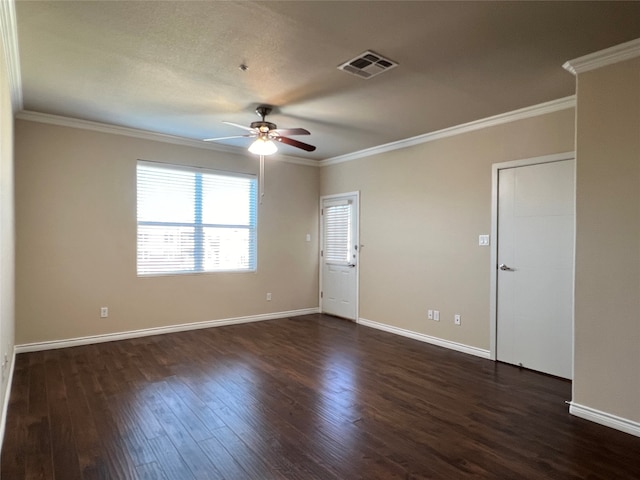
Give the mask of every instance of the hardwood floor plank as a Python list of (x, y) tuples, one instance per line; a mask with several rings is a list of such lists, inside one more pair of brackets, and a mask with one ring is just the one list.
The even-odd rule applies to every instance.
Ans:
[[(246, 443), (231, 429), (226, 426), (215, 431), (214, 436), (221, 445), (222, 443), (229, 454), (242, 468), (247, 474), (247, 479), (264, 480), (282, 480), (288, 478), (276, 470), (273, 470), (269, 463)], [(204, 447), (204, 451), (210, 454), (208, 449), (214, 447), (216, 444), (210, 444)]]
[(283, 437), (283, 432), (273, 425), (257, 405), (253, 405), (249, 408), (245, 407), (229, 406), (217, 412), (220, 417), (235, 434), (245, 443), (268, 465), (270, 470), (282, 478), (293, 479), (322, 479), (321, 472), (317, 472), (315, 466), (296, 446), (286, 441)]
[(140, 480), (170, 480), (166, 476), (163, 470), (155, 461), (151, 463), (143, 464), (136, 467), (137, 478)]
[(66, 480), (81, 480), (82, 476), (75, 441), (67, 393), (62, 370), (60, 366), (60, 355), (49, 352), (45, 364), (46, 372), (46, 384), (52, 443), (52, 450), (54, 470), (63, 474)]
[(262, 476), (250, 476), (242, 466), (240, 462), (235, 459), (227, 450), (222, 442), (214, 437), (199, 442), (200, 447), (216, 467), (224, 479), (251, 479), (260, 480)]
[(155, 415), (178, 452), (196, 479), (213, 479), (222, 477), (211, 462), (208, 456), (201, 450), (191, 433), (201, 434), (200, 428), (193, 430), (186, 426), (172, 410), (163, 394), (170, 391), (165, 382), (158, 382), (141, 392), (143, 397)]
[[(139, 417), (135, 403), (129, 396), (115, 395), (109, 398), (109, 411), (118, 430), (124, 449), (131, 458), (132, 463), (137, 467), (142, 465), (154, 463), (157, 459), (148, 442), (148, 438), (145, 434), (141, 427), (145, 422)], [(160, 431), (154, 437), (165, 433)]]
[[(213, 437), (211, 430), (217, 428), (223, 424), (208, 407), (203, 406), (203, 411), (201, 416), (206, 418), (204, 422), (184, 400), (188, 394), (189, 389), (173, 377), (167, 381), (157, 383), (155, 392), (160, 396), (174, 415), (179, 421), (183, 427), (196, 442)], [(211, 429), (206, 422), (207, 418), (212, 420)], [(209, 416), (205, 413), (210, 412)]]
[(66, 400), (70, 413), (71, 426), (75, 444), (83, 446), (77, 450), (79, 466), (84, 480), (100, 479), (102, 474), (101, 454), (102, 448), (100, 437), (94, 422), (93, 416), (86, 399), (83, 382), (80, 373), (84, 359), (83, 355), (78, 355), (78, 349), (68, 349), (71, 356), (63, 355), (60, 359), (60, 365), (63, 373), (66, 395)]
[[(163, 435), (148, 440), (150, 447), (155, 453), (159, 467), (168, 479), (195, 480), (196, 478), (185, 461), (171, 441), (167, 436)], [(216, 475), (211, 478), (218, 478)]]
[(185, 376), (179, 374), (179, 370), (175, 370), (177, 375), (169, 384), (170, 388), (178, 395), (184, 404), (206, 427), (212, 433), (215, 429), (225, 427), (224, 423), (215, 413), (194, 391), (184, 380)]
[(101, 480), (155, 479), (174, 480), (209, 479), (246, 480), (503, 479), (637, 479), (640, 468), (640, 439), (569, 415), (565, 402), (572, 395), (570, 382), (400, 337), (324, 315), (313, 315), (17, 355), (0, 468), (2, 479)]
[[(134, 478), (135, 466), (132, 461), (122, 436), (123, 432), (118, 419), (111, 414), (110, 406), (112, 397), (107, 397), (102, 390), (98, 389), (91, 394), (87, 394), (86, 398), (100, 442), (100, 456), (95, 459), (96, 470), (101, 478), (109, 479), (114, 478)], [(85, 373), (85, 384), (90, 383)]]
[[(31, 420), (28, 411), (28, 403), (30, 384), (29, 358), (18, 356), (15, 363), (12, 390), (8, 405), (2, 456), (0, 458), (1, 476), (6, 474), (6, 478), (25, 478), (26, 462), (31, 461), (25, 447), (28, 441), (28, 427)], [(18, 448), (5, 449), (4, 445), (18, 446)]]

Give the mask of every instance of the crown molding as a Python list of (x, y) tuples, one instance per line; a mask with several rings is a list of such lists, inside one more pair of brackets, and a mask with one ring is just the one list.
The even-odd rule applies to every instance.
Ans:
[[(478, 120), (456, 126), (382, 145), (319, 161), (306, 159), (292, 156), (276, 155), (272, 158), (288, 163), (314, 167), (322, 167), (354, 160), (437, 140), (519, 120), (529, 118), (575, 107), (576, 102), (575, 95), (567, 97)], [(232, 147), (204, 142), (199, 140), (97, 122), (38, 112), (22, 110), (15, 115), (17, 119), (82, 129), (155, 141), (246, 156), (250, 155), (244, 148)]]
[[(354, 160), (449, 137), (511, 122), (576, 107), (575, 95), (559, 99), (505, 113), (413, 137), (318, 161), (291, 156), (277, 155), (271, 157), (287, 163), (316, 167), (322, 167)], [(244, 148), (224, 146), (193, 139), (126, 127), (38, 112), (23, 110), (16, 114), (17, 119), (82, 129), (155, 141), (246, 156), (250, 155)]]
[[(23, 110), (16, 114), (16, 119), (67, 127), (88, 130), (115, 135), (119, 135), (160, 142), (227, 153), (249, 157), (254, 157), (246, 149), (239, 147), (233, 147), (216, 144), (193, 139), (126, 127), (56, 115)], [(287, 163), (316, 167), (320, 166), (318, 161), (291, 156), (277, 154), (269, 157)]]
[(424, 134), (343, 155), (326, 159), (319, 162), (322, 167), (350, 161), (416, 145), (470, 132), (515, 121), (525, 119), (575, 107), (576, 103), (575, 95), (497, 115), (429, 133)]
[(22, 84), (20, 70), (20, 66), (17, 29), (16, 19), (15, 4), (14, 0), (2, 0), (0, 3), (0, 21), (2, 42), (8, 71), (8, 80), (13, 112), (21, 111), (23, 107)]
[(563, 64), (563, 68), (575, 75), (616, 63), (634, 58), (640, 56), (640, 38), (624, 43), (568, 61)]

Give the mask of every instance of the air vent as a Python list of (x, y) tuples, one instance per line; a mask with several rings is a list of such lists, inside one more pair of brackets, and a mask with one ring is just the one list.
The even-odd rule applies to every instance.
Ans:
[(350, 60), (338, 66), (338, 69), (365, 79), (368, 79), (373, 77), (398, 66), (398, 64), (372, 51), (365, 51), (365, 52)]

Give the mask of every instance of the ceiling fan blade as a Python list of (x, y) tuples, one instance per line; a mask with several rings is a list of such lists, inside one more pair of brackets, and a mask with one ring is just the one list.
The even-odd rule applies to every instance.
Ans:
[(222, 123), (240, 128), (244, 130), (253, 131), (256, 129), (242, 125), (236, 123), (225, 121), (222, 122)]
[(286, 137), (278, 136), (273, 139), (279, 142), (287, 144), (304, 150), (310, 152), (315, 151), (317, 147)]
[(303, 128), (293, 128), (291, 129), (280, 129), (272, 130), (270, 131), (278, 135), (310, 135), (309, 131)]
[(223, 137), (219, 137), (213, 138), (204, 139), (202, 140), (207, 142), (211, 141), (217, 141), (230, 139), (241, 138), (245, 138), (245, 137), (249, 138), (255, 136), (255, 135), (248, 134), (246, 135), (239, 135)]

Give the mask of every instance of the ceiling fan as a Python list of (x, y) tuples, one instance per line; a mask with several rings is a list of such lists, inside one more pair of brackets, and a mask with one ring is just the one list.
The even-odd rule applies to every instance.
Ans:
[(283, 129), (278, 129), (276, 124), (266, 121), (265, 117), (272, 112), (272, 107), (265, 105), (259, 105), (256, 110), (257, 115), (261, 117), (260, 121), (252, 122), (249, 127), (234, 123), (225, 121), (223, 123), (230, 125), (249, 131), (247, 134), (205, 139), (203, 141), (217, 141), (229, 139), (246, 137), (249, 138), (256, 138), (249, 148), (249, 152), (260, 155), (271, 155), (277, 151), (277, 147), (274, 142), (280, 142), (310, 152), (314, 151), (316, 147), (312, 145), (290, 138), (286, 135), (310, 135), (309, 131), (303, 128)]

